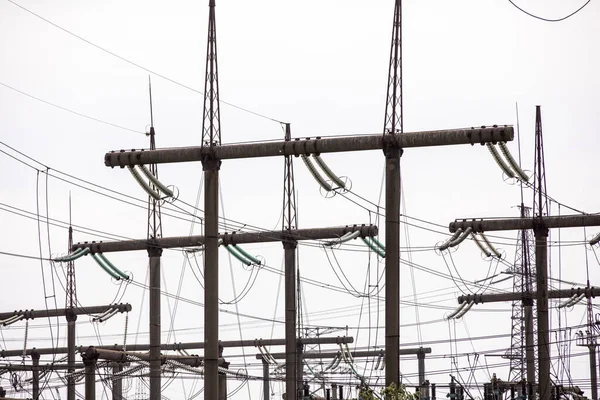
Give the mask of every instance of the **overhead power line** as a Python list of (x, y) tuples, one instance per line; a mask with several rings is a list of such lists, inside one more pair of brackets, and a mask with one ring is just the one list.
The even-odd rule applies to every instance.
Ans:
[(146, 133), (139, 131), (116, 124), (103, 120), (87, 115), (83, 114), (62, 106), (56, 104), (32, 95), (7, 84), (0, 82), (0, 86), (1, 85), (16, 92), (36, 100), (59, 109), (91, 120), (114, 127), (135, 133), (142, 134)]
[(549, 22), (560, 22), (565, 20), (571, 17), (576, 14), (588, 5), (591, 1), (591, 0), (586, 1), (582, 6), (573, 12), (563, 17), (556, 19), (550, 19), (538, 16), (525, 10), (519, 6), (511, 0), (508, 0), (512, 5), (522, 12), (529, 16), (542, 21)]
[[(129, 64), (145, 71), (190, 91), (203, 95), (203, 92), (148, 68), (140, 64), (130, 60), (88, 40), (81, 36), (63, 27), (28, 9), (12, 0), (7, 0), (12, 4), (19, 8), (64, 32), (103, 52)], [(278, 120), (248, 109), (220, 99), (220, 102), (234, 108), (268, 120), (280, 123), (285, 123)]]

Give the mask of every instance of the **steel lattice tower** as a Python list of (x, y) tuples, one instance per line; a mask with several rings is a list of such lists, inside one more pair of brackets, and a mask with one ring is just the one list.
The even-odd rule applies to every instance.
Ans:
[(390, 54), (390, 58), (388, 76), (388, 85), (386, 99), (386, 107), (384, 125), (384, 134), (394, 134), (402, 131), (403, 123), (403, 118), (402, 107), (403, 103), (402, 92), (402, 28), (402, 13), (401, 0), (395, 0), (394, 18)]
[[(147, 238), (150, 239), (158, 238), (162, 237), (162, 226), (160, 202), (150, 195), (148, 197), (148, 223)], [(149, 88), (150, 110), (151, 124), (149, 132), (147, 134), (150, 138), (150, 150), (156, 150), (155, 137), (155, 130), (153, 124), (153, 114), (152, 99), (151, 84), (149, 80)], [(150, 171), (158, 180), (158, 171), (157, 164), (150, 164)], [(151, 180), (148, 185), (157, 193), (158, 189)]]
[[(76, 293), (76, 285), (75, 276), (74, 261), (69, 261), (67, 265), (67, 272), (66, 295), (66, 308), (69, 309), (76, 307), (77, 300)], [(71, 224), (71, 198), (69, 194), (69, 219), (68, 242), (68, 253), (70, 255), (73, 244), (73, 230)]]
[[(526, 345), (525, 306), (523, 301), (519, 300), (512, 303), (511, 329), (511, 347), (504, 356), (510, 360), (510, 367), (508, 380), (512, 382), (521, 380), (527, 378), (526, 358)], [(531, 230), (522, 230), (518, 232), (517, 241), (517, 245), (514, 264), (512, 269), (513, 277), (513, 292), (517, 293), (532, 292), (536, 290), (535, 280), (531, 277), (535, 275), (535, 244)], [(521, 218), (529, 218), (531, 209), (521, 204), (520, 209)], [(537, 325), (537, 320), (533, 316), (533, 328), (535, 332)], [(532, 316), (536, 315), (535, 306), (532, 306)]]
[(209, 5), (209, 13), (208, 32), (206, 62), (204, 98), (203, 123), (202, 130), (202, 146), (219, 146), (221, 142), (220, 117), (219, 94), (217, 52), (216, 25), (215, 18), (215, 0), (210, 0)]
[(549, 209), (547, 197), (544, 154), (542, 129), (541, 110), (541, 106), (536, 106), (535, 142), (535, 155), (534, 178), (534, 196), (533, 200), (534, 216), (540, 218), (549, 215)]

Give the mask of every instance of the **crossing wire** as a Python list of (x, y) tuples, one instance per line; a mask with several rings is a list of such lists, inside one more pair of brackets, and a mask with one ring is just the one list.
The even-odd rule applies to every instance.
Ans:
[[(34, 12), (12, 0), (7, 0), (7, 1), (26, 12), (55, 27), (56, 28), (97, 49), (118, 59), (149, 73), (161, 78), (176, 85), (201, 95), (204, 95), (204, 92), (193, 88), (178, 81), (141, 65), (92, 42), (77, 34), (61, 26)], [(219, 98), (219, 102), (239, 110), (280, 124), (284, 122), (278, 120), (259, 113), (223, 100)]]

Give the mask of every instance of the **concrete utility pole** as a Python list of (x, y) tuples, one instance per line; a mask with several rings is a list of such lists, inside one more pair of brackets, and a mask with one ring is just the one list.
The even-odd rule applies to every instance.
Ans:
[[(161, 264), (162, 248), (153, 245), (151, 243), (162, 236), (162, 222), (160, 204), (159, 200), (151, 195), (148, 195), (148, 222), (147, 237), (149, 244), (147, 248), (149, 260), (149, 324), (150, 358), (150, 400), (160, 400), (161, 390), (161, 362), (160, 358), (161, 334)], [(149, 80), (149, 89), (150, 111), (151, 123), (148, 135), (150, 138), (150, 149), (156, 149), (155, 136), (155, 129), (153, 125), (153, 114), (151, 84)], [(156, 164), (150, 164), (150, 173), (158, 180), (158, 169)], [(160, 193), (155, 184), (150, 179), (149, 186), (153, 192)]]
[[(282, 225), (282, 232), (285, 232), (283, 244), (284, 252), (285, 307), (286, 365), (286, 375), (285, 379), (286, 395), (289, 399), (293, 395), (295, 399), (299, 397), (298, 392), (302, 389), (303, 377), (303, 364), (301, 360), (302, 345), (298, 343), (296, 339), (301, 336), (296, 330), (297, 307), (300, 300), (297, 295), (300, 288), (296, 286), (297, 280), (296, 272), (297, 268), (296, 264), (297, 254), (296, 256), (297, 241), (293, 239), (292, 231), (297, 229), (297, 216), (294, 174), (293, 169), (293, 162), (291, 156), (287, 155), (284, 158), (283, 212)], [(285, 127), (285, 141), (289, 142), (291, 138), (291, 128), (289, 122)]]
[(204, 271), (205, 303), (204, 317), (205, 357), (205, 399), (222, 399), (219, 395), (218, 374), (218, 312), (218, 208), (219, 172), (221, 161), (214, 156), (213, 150), (221, 144), (218, 72), (215, 12), (215, 0), (209, 0), (209, 13), (205, 80), (202, 137), (201, 148), (209, 150), (201, 159), (204, 172), (205, 239)]
[(386, 164), (386, 184), (385, 245), (386, 249), (385, 260), (386, 270), (385, 274), (386, 284), (385, 309), (385, 343), (386, 387), (393, 383), (400, 386), (399, 347), (400, 343), (399, 308), (400, 295), (399, 291), (400, 269), (400, 232), (399, 228), (400, 210), (400, 158), (403, 152), (402, 148), (395, 139), (397, 134), (403, 138), (403, 106), (402, 83), (402, 4), (401, 0), (395, 0), (394, 14), (390, 55), (383, 136), (382, 141)]

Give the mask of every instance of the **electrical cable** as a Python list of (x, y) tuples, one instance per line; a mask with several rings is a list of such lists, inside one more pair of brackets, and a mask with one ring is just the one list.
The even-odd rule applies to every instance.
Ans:
[(32, 95), (0, 81), (0, 85), (12, 90), (23, 95), (31, 98), (51, 106), (73, 114), (82, 117), (113, 127), (135, 133), (142, 134), (146, 133), (139, 131), (116, 124), (112, 123), (84, 114), (75, 111), (40, 98)]
[[(118, 59), (174, 84), (191, 91), (199, 94), (204, 95), (204, 92), (200, 91), (148, 68), (143, 66), (94, 43), (75, 33), (62, 27), (59, 25), (32, 11), (12, 0), (7, 0), (7, 1), (26, 12), (36, 17), (62, 31), (80, 40), (97, 49)], [(268, 120), (270, 120), (281, 124), (282, 122), (278, 120), (242, 107), (226, 101), (219, 99), (219, 102), (234, 108)]]
[(560, 22), (565, 20), (573, 16), (586, 7), (591, 1), (592, 0), (587, 0), (582, 6), (573, 12), (563, 17), (555, 19), (550, 19), (541, 17), (531, 13), (525, 10), (519, 6), (512, 0), (508, 0), (512, 5), (522, 12), (529, 16), (542, 21), (547, 22)]

